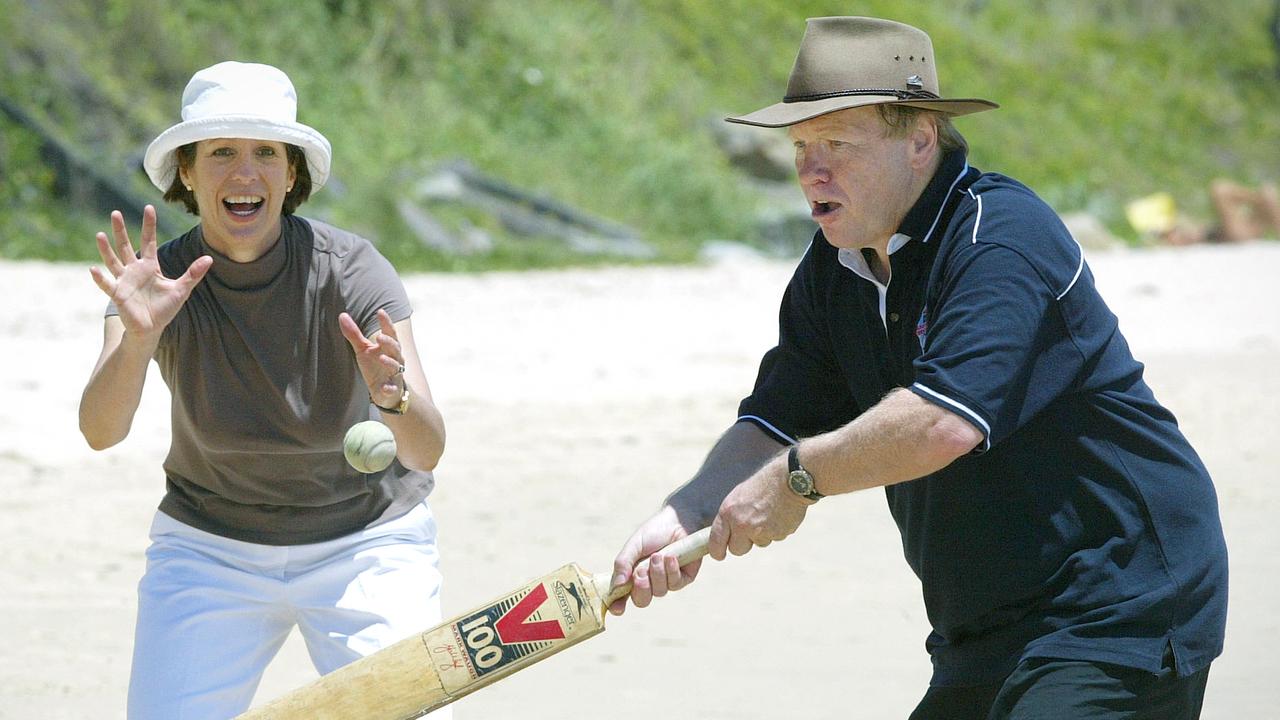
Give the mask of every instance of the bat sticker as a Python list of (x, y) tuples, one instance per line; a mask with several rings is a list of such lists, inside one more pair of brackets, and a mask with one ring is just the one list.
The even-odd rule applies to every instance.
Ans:
[(429, 644), (433, 657), (443, 661), (435, 664), (445, 688), (464, 687), (475, 680), (500, 671), (531, 655), (543, 654), (554, 646), (573, 642), (585, 633), (592, 633), (599, 630), (595, 623), (582, 623), (588, 602), (581, 575), (565, 567), (562, 574), (544, 579), (459, 619), (434, 633)]

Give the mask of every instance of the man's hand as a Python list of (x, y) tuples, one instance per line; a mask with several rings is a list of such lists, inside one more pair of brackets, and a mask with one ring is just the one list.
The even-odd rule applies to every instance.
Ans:
[[(626, 542), (614, 561), (613, 588), (632, 580), (633, 587), (629, 597), (638, 608), (646, 607), (652, 599), (682, 588), (693, 582), (701, 565), (701, 559), (681, 568), (676, 557), (659, 552), (663, 547), (691, 533), (679, 522), (675, 510), (668, 505), (639, 527)], [(622, 615), (625, 610), (627, 597), (614, 601), (609, 610), (613, 615)], [(635, 567), (646, 558), (650, 560), (646, 566)]]
[(728, 552), (738, 555), (746, 554), (753, 546), (764, 547), (775, 541), (784, 539), (795, 531), (804, 519), (810, 503), (787, 488), (787, 464), (785, 455), (779, 455), (738, 486), (725, 498), (713, 522), (708, 548), (709, 553), (715, 560), (723, 560)]

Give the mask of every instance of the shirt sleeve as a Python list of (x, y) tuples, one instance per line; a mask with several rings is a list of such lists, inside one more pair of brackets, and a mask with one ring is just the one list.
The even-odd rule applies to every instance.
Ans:
[(344, 296), (348, 312), (367, 337), (380, 329), (377, 317), (377, 310), (386, 309), (393, 323), (399, 322), (411, 316), (412, 308), (406, 291), (400, 278), (391, 263), (366, 239), (356, 237), (350, 253), (344, 258), (343, 277)]
[(1058, 305), (1064, 291), (1053, 278), (1064, 268), (1044, 267), (1044, 262), (1033, 263), (1019, 251), (1000, 243), (965, 243), (954, 255), (929, 318), (924, 350), (915, 363), (916, 380), (910, 389), (925, 399), (966, 418), (981, 430), (986, 439), (975, 451), (984, 452), (1023, 425), (1071, 388), (1081, 373), (1084, 358), (1074, 346)]
[(762, 359), (752, 393), (740, 403), (738, 420), (754, 423), (775, 439), (786, 444), (839, 427), (857, 414), (851, 393), (832, 352), (824, 316), (819, 307), (812, 246), (794, 274), (783, 297), (779, 314), (779, 342)]

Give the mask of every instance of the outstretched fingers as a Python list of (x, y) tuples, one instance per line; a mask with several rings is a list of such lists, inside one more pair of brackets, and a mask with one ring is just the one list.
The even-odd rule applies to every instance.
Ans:
[(135, 260), (135, 252), (126, 227), (122, 213), (118, 210), (111, 213), (111, 223), (115, 254), (120, 263), (126, 266)]
[(143, 213), (140, 253), (143, 257), (154, 258), (157, 253), (157, 216), (154, 206), (148, 204), (144, 206)]
[(111, 242), (105, 232), (98, 232), (95, 238), (99, 255), (108, 272), (114, 277), (119, 277), (124, 271), (124, 267), (111, 244)]
[(402, 348), (393, 323), (389, 315), (385, 309), (378, 309), (377, 314), (381, 331), (370, 339), (376, 343), (379, 351), (378, 361), (390, 375), (387, 380), (388, 387), (394, 389), (396, 376), (401, 375), (405, 372), (405, 365)]
[(184, 274), (179, 278), (175, 282), (181, 293), (183, 298), (189, 297), (195, 286), (199, 284), (212, 266), (213, 260), (211, 256), (205, 255), (194, 260)]
[(95, 283), (107, 296), (113, 296), (115, 290), (116, 284), (114, 277), (110, 276), (100, 268), (92, 265), (89, 269), (92, 278)]
[(398, 348), (398, 337), (393, 323), (388, 312), (384, 309), (378, 309), (377, 314), (380, 326), (381, 333), (394, 341)]
[(365, 352), (376, 344), (367, 339), (352, 317), (346, 311), (339, 314), (339, 324), (341, 333), (347, 340), (357, 354)]
[(379, 311), (379, 317), (382, 329), (371, 337), (366, 337), (349, 313), (344, 312), (339, 315), (340, 330), (351, 346), (371, 389), (378, 388), (382, 393), (399, 395), (403, 388), (401, 377), (406, 372), (400, 346), (394, 335), (394, 328), (390, 324), (390, 320), (384, 311)]
[[(91, 267), (90, 274), (96, 285), (108, 296), (113, 296), (117, 285), (117, 280), (125, 271), (125, 263), (133, 259), (132, 249), (122, 215), (119, 211), (113, 211), (110, 216), (112, 232), (115, 238), (115, 245), (105, 232), (99, 231), (95, 236), (97, 250), (105, 268)], [(127, 259), (122, 261), (122, 256)], [(116, 251), (119, 246), (120, 252)]]

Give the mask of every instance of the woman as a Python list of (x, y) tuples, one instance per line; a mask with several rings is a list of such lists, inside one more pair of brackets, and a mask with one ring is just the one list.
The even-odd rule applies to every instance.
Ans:
[[(108, 448), (127, 437), (150, 362), (154, 358), (172, 395), (172, 442), (164, 467), (168, 488), (153, 522), (146, 571), (141, 581), (128, 714), (130, 718), (228, 718), (247, 708), (267, 664), (297, 624), (318, 672), (326, 673), (440, 621), (439, 578), (434, 519), (426, 503), (446, 435), (415, 348), (407, 294), (391, 265), (362, 237), (292, 214), (329, 177), (330, 143), (317, 131), (296, 121), (296, 95), (288, 76), (271, 66), (226, 62), (196, 72), (182, 95), (182, 122), (166, 130), (148, 147), (144, 167), (167, 201), (181, 201), (201, 222), (187, 233), (157, 248), (154, 207), (144, 208), (140, 251), (136, 254), (119, 211), (111, 214), (113, 242), (100, 232), (96, 242), (105, 267), (90, 272), (109, 299), (103, 349), (79, 405), (81, 431), (94, 449)], [(377, 417), (392, 428), (398, 459), (381, 473), (361, 474), (343, 462), (342, 442), (347, 427)]]

